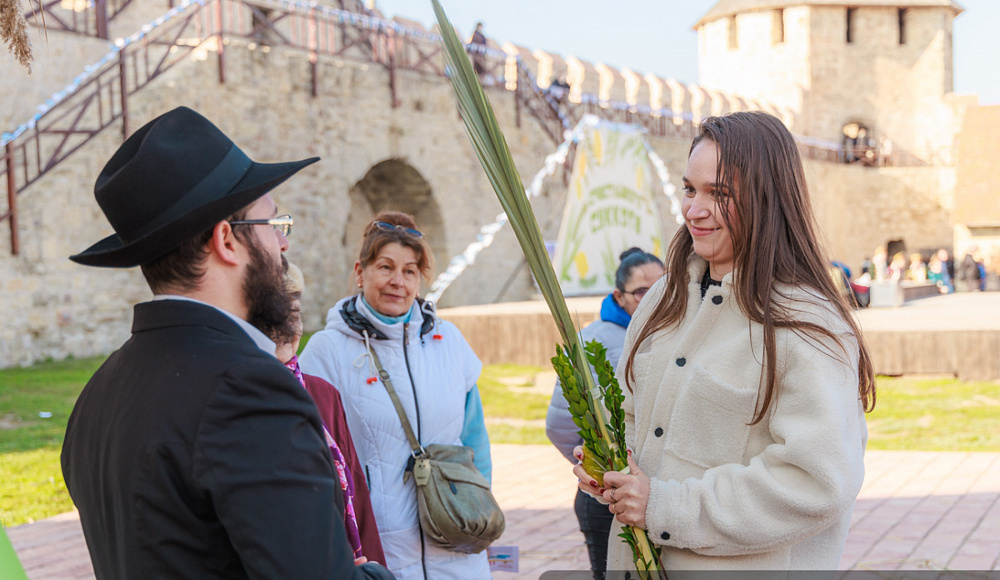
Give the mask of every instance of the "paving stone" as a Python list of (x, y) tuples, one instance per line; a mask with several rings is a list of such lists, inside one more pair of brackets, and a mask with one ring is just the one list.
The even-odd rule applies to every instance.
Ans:
[[(956, 454), (925, 452), (873, 452), (866, 454), (866, 469), (869, 476), (859, 497), (840, 567), (855, 570), (981, 570), (998, 569), (1000, 551), (1000, 453)], [(520, 545), (520, 573), (495, 573), (496, 580), (536, 580), (547, 570), (589, 570), (589, 558), (572, 509), (576, 482), (569, 463), (551, 446), (493, 445), (494, 491), (508, 517), (508, 526), (499, 545)], [(31, 580), (90, 580), (94, 578), (76, 512), (69, 513), (7, 530)], [(949, 474), (934, 478), (929, 473), (944, 466), (957, 466), (955, 474), (966, 482), (939, 486)], [(953, 490), (965, 486), (966, 492), (937, 495), (937, 490)]]

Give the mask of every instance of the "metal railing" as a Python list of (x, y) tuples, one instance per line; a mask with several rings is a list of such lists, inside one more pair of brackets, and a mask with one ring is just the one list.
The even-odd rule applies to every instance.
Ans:
[(46, 29), (86, 35), (104, 39), (109, 39), (108, 24), (134, 0), (28, 0), (29, 10), (24, 15), (27, 22)]
[(0, 221), (10, 220), (11, 248), (13, 254), (19, 254), (17, 218), (17, 195), (39, 179), (106, 128), (121, 120), (123, 136), (129, 135), (129, 97), (182, 60), (196, 48), (198, 44), (179, 41), (194, 28), (195, 19), (202, 7), (194, 2), (172, 10), (155, 22), (148, 33), (144, 31), (118, 42), (112, 50), (96, 63), (90, 66), (65, 88), (40, 107), (33, 118), (10, 133), (4, 133), (0, 142), (3, 152), (0, 174), (7, 184), (7, 211), (0, 216)]

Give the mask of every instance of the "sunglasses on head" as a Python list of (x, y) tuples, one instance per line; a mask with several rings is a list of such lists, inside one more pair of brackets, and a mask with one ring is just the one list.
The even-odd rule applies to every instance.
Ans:
[(416, 238), (422, 238), (423, 234), (419, 231), (415, 229), (403, 227), (403, 226), (380, 221), (376, 221), (372, 223), (377, 229), (389, 232), (402, 231), (403, 233)]

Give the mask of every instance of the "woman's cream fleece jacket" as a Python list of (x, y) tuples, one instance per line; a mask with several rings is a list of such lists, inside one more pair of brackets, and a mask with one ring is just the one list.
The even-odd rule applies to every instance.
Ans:
[[(624, 388), (627, 438), (642, 471), (652, 479), (645, 523), (651, 540), (661, 546), (666, 569), (835, 570), (844, 549), (855, 498), (863, 483), (867, 430), (858, 390), (858, 344), (849, 327), (826, 301), (806, 289), (788, 287), (779, 290), (801, 320), (813, 321), (834, 332), (840, 340), (806, 337), (788, 330), (777, 329), (777, 392), (766, 417), (750, 427), (763, 375), (763, 327), (744, 316), (736, 303), (730, 273), (702, 299), (699, 284), (708, 262), (693, 256), (689, 266), (689, 300), (681, 324), (658, 332), (641, 344), (634, 362), (633, 394)], [(629, 327), (618, 379), (624, 387), (625, 360), (637, 335), (665, 290), (662, 279), (643, 300)], [(621, 525), (616, 521), (610, 534), (608, 570), (634, 569), (629, 547), (617, 537)]]

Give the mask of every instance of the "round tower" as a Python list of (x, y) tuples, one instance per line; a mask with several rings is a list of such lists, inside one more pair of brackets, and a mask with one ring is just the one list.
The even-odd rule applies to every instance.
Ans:
[(955, 129), (950, 95), (953, 87), (952, 22), (964, 9), (952, 0), (854, 0), (848, 3), (835, 0), (720, 0), (695, 26), (699, 40), (699, 81), (702, 86), (786, 106), (796, 112), (795, 134), (851, 146), (877, 147), (884, 154), (914, 156), (927, 163), (949, 163)]

